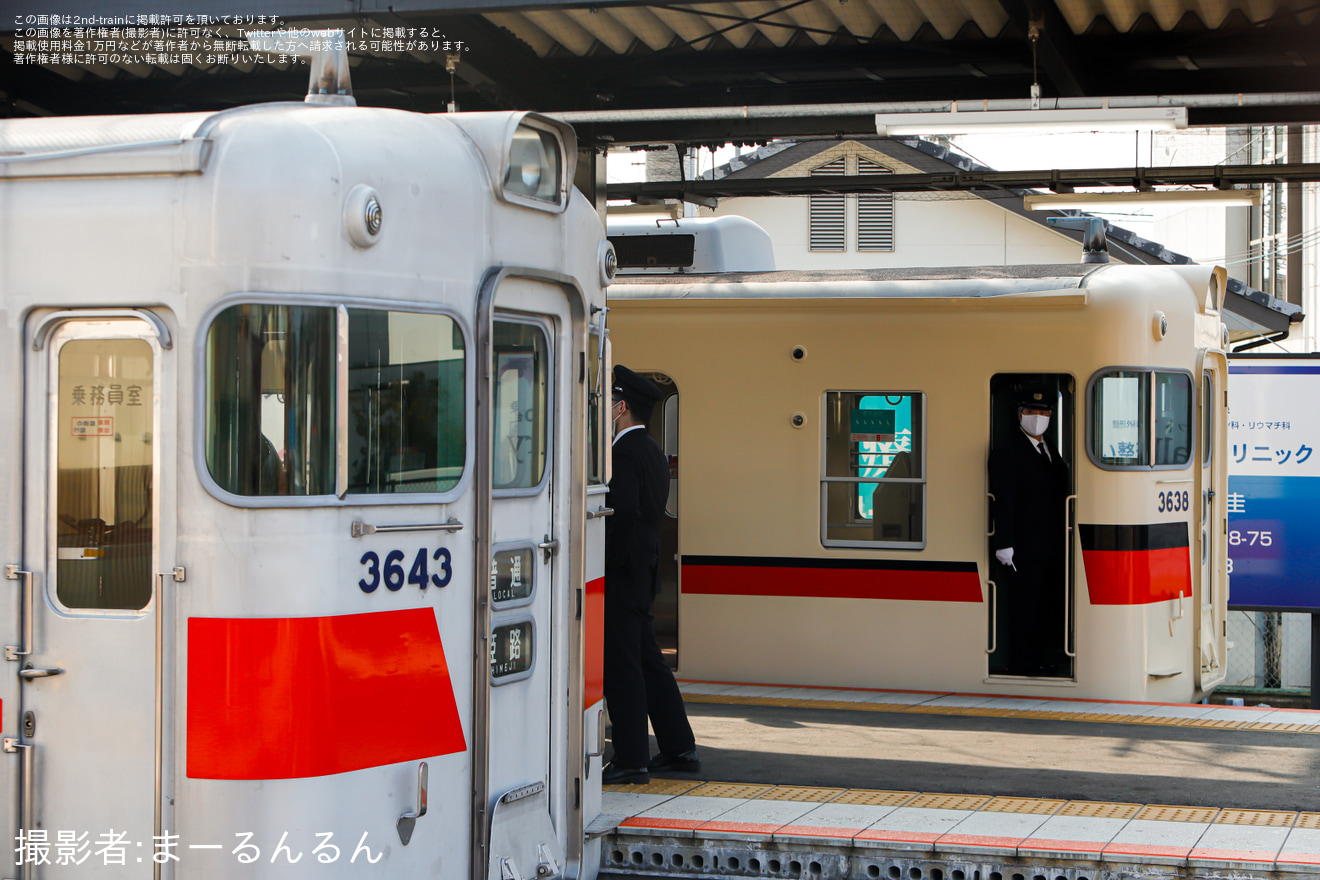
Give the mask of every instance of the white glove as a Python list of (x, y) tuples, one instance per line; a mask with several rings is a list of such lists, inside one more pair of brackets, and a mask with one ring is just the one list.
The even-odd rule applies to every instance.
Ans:
[(1016, 569), (1013, 562), (1014, 551), (1012, 547), (995, 550), (995, 555), (999, 562), (1004, 565)]

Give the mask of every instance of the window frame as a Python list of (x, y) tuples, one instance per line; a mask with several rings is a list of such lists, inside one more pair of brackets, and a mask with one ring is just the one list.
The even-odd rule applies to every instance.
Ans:
[[(282, 294), (259, 292), (241, 292), (228, 295), (213, 302), (204, 313), (195, 336), (194, 375), (193, 451), (195, 471), (207, 493), (224, 504), (239, 508), (276, 508), (394, 506), (452, 503), (465, 494), (473, 478), (475, 398), (475, 379), (471, 355), (474, 336), (463, 314), (448, 305), (416, 301), (323, 294)], [(239, 305), (364, 309), (445, 315), (455, 322), (464, 341), (464, 470), (455, 486), (442, 493), (346, 494), (341, 498), (333, 494), (293, 496), (248, 496), (235, 494), (220, 486), (211, 474), (206, 455), (207, 424), (209, 413), (207, 402), (207, 343), (212, 324), (223, 311)], [(337, 418), (335, 422), (336, 472), (348, 465), (339, 459), (344, 451), (340, 433), (344, 427)], [(336, 412), (342, 412), (347, 392), (336, 375)], [(346, 363), (336, 373), (343, 374)]]
[[(1088, 458), (1095, 467), (1106, 471), (1127, 472), (1176, 471), (1202, 466), (1198, 460), (1201, 440), (1197, 404), (1203, 392), (1193, 370), (1176, 367), (1112, 365), (1096, 369), (1088, 380), (1085, 392), (1086, 407), (1085, 446)], [(1147, 464), (1121, 465), (1107, 464), (1094, 450), (1095, 405), (1094, 389), (1100, 379), (1118, 372), (1131, 372), (1144, 374), (1147, 382), (1147, 405), (1145, 435), (1151, 462)], [(1154, 465), (1155, 454), (1154, 435), (1156, 417), (1155, 375), (1162, 374), (1185, 375), (1189, 384), (1189, 454), (1184, 464)]]
[[(545, 463), (539, 480), (534, 486), (498, 488), (492, 483), (492, 494), (493, 498), (528, 497), (540, 495), (548, 485), (556, 453), (555, 439), (556, 417), (556, 338), (551, 325), (541, 318), (519, 313), (498, 311), (492, 316), (491, 329), (492, 333), (491, 356), (495, 358), (494, 333), (494, 324), (507, 323), (534, 327), (540, 331), (546, 343), (546, 367), (547, 373), (545, 438)], [(492, 391), (492, 408), (495, 395)], [(495, 435), (492, 427), (492, 440)]]
[[(927, 547), (928, 525), (929, 471), (927, 461), (928, 439), (928, 409), (926, 392), (917, 389), (880, 391), (843, 388), (827, 388), (820, 394), (819, 467), (819, 538), (824, 548), (859, 548), (922, 551)], [(865, 396), (907, 396), (920, 401), (921, 436), (919, 444), (922, 473), (921, 477), (895, 478), (887, 482), (921, 485), (921, 541), (856, 541), (829, 538), (828, 487), (830, 483), (875, 484), (886, 482), (886, 478), (833, 477), (828, 474), (826, 428), (828, 424), (828, 407), (830, 394), (853, 394)]]

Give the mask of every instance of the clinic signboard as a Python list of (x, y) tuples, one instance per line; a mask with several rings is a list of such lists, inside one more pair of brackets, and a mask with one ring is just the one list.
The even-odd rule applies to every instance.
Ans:
[(1228, 393), (1228, 506), (1229, 605), (1230, 609), (1320, 612), (1320, 355), (1238, 355), (1230, 358)]

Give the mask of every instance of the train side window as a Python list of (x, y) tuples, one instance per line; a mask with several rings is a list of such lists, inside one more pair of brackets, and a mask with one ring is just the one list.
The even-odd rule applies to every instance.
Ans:
[(240, 496), (301, 496), (333, 494), (335, 477), (334, 425), (336, 358), (336, 309), (329, 307), (242, 304), (223, 310), (209, 327), (206, 357), (206, 461), (212, 476), (221, 489)]
[(548, 441), (548, 346), (544, 332), (538, 326), (508, 321), (496, 321), (494, 325), (494, 359), (495, 385), (493, 443), (493, 484), (495, 489), (524, 489), (539, 486), (545, 470)]
[(1156, 372), (1154, 376), (1155, 391), (1154, 450), (1154, 465), (1159, 466), (1182, 466), (1187, 464), (1192, 456), (1193, 390), (1191, 379), (1187, 374)]
[(455, 487), (463, 474), (465, 455), (465, 411), (464, 340), (456, 322), (448, 315), (349, 308), (348, 449), (348, 494), (441, 493)]
[(825, 394), (823, 475), (821, 480), (822, 542), (825, 546), (858, 546), (918, 549), (924, 546), (926, 472), (924, 458), (924, 395), (914, 392), (831, 392)]
[(1185, 467), (1190, 461), (1192, 453), (1192, 378), (1185, 373), (1127, 369), (1104, 371), (1093, 376), (1090, 385), (1090, 426), (1088, 450), (1095, 464), (1108, 469)]

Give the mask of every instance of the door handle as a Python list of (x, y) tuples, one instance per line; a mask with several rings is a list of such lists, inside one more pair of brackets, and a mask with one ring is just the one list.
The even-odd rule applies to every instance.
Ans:
[(560, 543), (558, 540), (552, 540), (547, 533), (542, 542), (537, 545), (538, 549), (544, 552), (545, 556), (545, 562), (549, 563), (552, 557), (558, 554)]
[(416, 808), (412, 811), (402, 814), (397, 821), (396, 828), (402, 844), (407, 846), (412, 836), (416, 820), (426, 815), (428, 803), (428, 780), (429, 774), (427, 762), (421, 762), (418, 769), (418, 791)]
[(614, 511), (612, 508), (603, 506), (594, 511), (587, 511), (586, 516), (588, 520), (596, 518), (603, 518), (613, 515)]
[(37, 679), (56, 676), (64, 674), (65, 670), (61, 668), (34, 668), (30, 666), (19, 671), (18, 676), (26, 681), (31, 681)]

